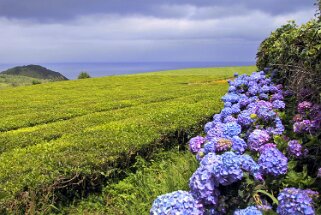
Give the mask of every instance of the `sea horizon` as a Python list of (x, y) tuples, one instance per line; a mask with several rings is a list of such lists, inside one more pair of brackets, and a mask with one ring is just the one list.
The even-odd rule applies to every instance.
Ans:
[(118, 75), (132, 74), (150, 72), (172, 70), (178, 69), (195, 68), (225, 67), (230, 66), (246, 66), (255, 65), (255, 61), (241, 62), (234, 61), (228, 62), (221, 62), (217, 61), (211, 62), (185, 62), (179, 61), (181, 62), (96, 62), (94, 63), (90, 62), (58, 63), (16, 63), (0, 64), (0, 72), (16, 66), (21, 66), (33, 64), (42, 66), (59, 73), (72, 80), (77, 78), (80, 72), (86, 72), (92, 77), (98, 77)]

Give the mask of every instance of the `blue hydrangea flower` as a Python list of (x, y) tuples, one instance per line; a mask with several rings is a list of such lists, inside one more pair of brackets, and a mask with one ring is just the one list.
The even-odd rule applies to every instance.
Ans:
[(231, 137), (236, 136), (240, 134), (242, 130), (241, 126), (236, 122), (230, 122), (225, 124), (223, 130), (223, 134), (228, 137)]
[(233, 105), (233, 103), (237, 103), (239, 100), (239, 96), (237, 94), (233, 93), (229, 93), (227, 94), (222, 97), (222, 101), (225, 102), (231, 102)]
[(213, 122), (209, 122), (205, 124), (204, 129), (205, 133), (206, 133), (210, 130), (215, 126), (215, 123)]
[(235, 92), (236, 91), (236, 87), (234, 86), (230, 86), (228, 90), (229, 93)]
[(190, 192), (182, 191), (176, 191), (171, 193), (162, 195), (157, 198), (153, 203), (152, 207), (150, 211), (150, 215), (158, 215), (179, 214), (188, 214), (203, 215), (204, 211), (204, 209), (203, 205), (198, 202), (191, 194)]
[(249, 135), (248, 140), (248, 145), (251, 150), (258, 151), (260, 147), (266, 143), (270, 140), (270, 135), (264, 130), (256, 129)]
[(272, 134), (275, 135), (281, 135), (284, 131), (285, 129), (283, 124), (280, 118), (278, 117), (276, 117), (274, 121), (275, 125), (275, 127), (272, 131)]
[(263, 215), (263, 214), (260, 210), (259, 211), (257, 207), (253, 206), (250, 206), (244, 209), (241, 209), (237, 210), (232, 214), (234, 215)]
[(259, 94), (259, 99), (264, 100), (268, 100), (269, 98), (268, 94), (262, 93)]
[(205, 138), (201, 137), (202, 136), (198, 136), (196, 137), (195, 137), (191, 139), (190, 138), (189, 145), (190, 151), (195, 154), (200, 150), (202, 145), (205, 141)]
[(243, 154), (244, 152), (247, 148), (247, 144), (243, 139), (238, 136), (233, 136), (232, 141), (232, 148), (235, 152), (237, 154)]
[(214, 173), (216, 179), (220, 184), (225, 186), (233, 183), (242, 179), (243, 175), (243, 172), (241, 168), (240, 169), (242, 160), (241, 156), (234, 154), (236, 153), (230, 152), (225, 152), (225, 153), (220, 156), (219, 155), (219, 159), (213, 166), (213, 175)]
[(270, 89), (270, 87), (266, 85), (262, 85), (264, 86), (261, 86), (260, 91), (260, 93), (264, 93), (265, 94), (269, 93)]
[(221, 110), (221, 114), (222, 118), (225, 118), (233, 114), (232, 109), (233, 108), (227, 107), (226, 107)]
[(232, 103), (230, 102), (225, 102), (224, 105), (224, 107), (231, 107), (232, 105)]
[[(216, 151), (215, 144), (213, 141), (213, 140), (204, 144), (204, 153), (207, 154), (212, 152), (213, 153)], [(212, 138), (215, 139), (217, 138)]]
[(213, 172), (214, 165), (220, 160), (218, 156), (213, 153), (209, 153), (202, 159), (200, 167), (195, 171), (190, 179), (189, 184), (190, 189), (192, 194), (195, 199), (199, 200), (202, 204), (207, 205), (215, 205), (217, 204), (220, 193), (218, 189), (218, 183)]
[(241, 168), (246, 171), (250, 173), (255, 179), (256, 180), (263, 180), (262, 174), (261, 171), (261, 167), (255, 162), (251, 156), (247, 155), (242, 155), (242, 159)]
[(240, 106), (237, 102), (236, 104), (232, 105), (231, 109), (232, 113), (233, 114), (237, 114), (241, 112)]
[(283, 101), (279, 100), (274, 100), (272, 103), (273, 108), (276, 109), (284, 109), (285, 107), (285, 103)]
[(266, 144), (260, 148), (260, 156), (258, 160), (258, 164), (260, 165), (261, 169), (261, 171), (265, 174), (269, 174), (275, 176), (286, 174), (288, 166), (288, 160), (276, 147), (276, 145), (272, 144)]
[(277, 213), (281, 215), (314, 215), (315, 213), (313, 206), (313, 199), (311, 198), (310, 191), (293, 188), (285, 188), (279, 193), (278, 198), (279, 204), (277, 208)]
[(213, 117), (213, 122), (216, 123), (221, 123), (221, 122), (222, 117), (221, 114), (215, 114)]

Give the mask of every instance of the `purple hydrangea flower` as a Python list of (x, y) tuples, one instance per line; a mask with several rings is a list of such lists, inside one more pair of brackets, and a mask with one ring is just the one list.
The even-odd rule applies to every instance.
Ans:
[(225, 129), (225, 124), (221, 123), (216, 123), (214, 127), (207, 132), (207, 137), (206, 135), (207, 140), (211, 140), (213, 138), (217, 137), (221, 137), (223, 136), (223, 132)]
[(231, 116), (226, 117), (223, 121), (225, 123), (233, 122), (237, 122), (237, 119), (234, 117), (230, 115)]
[(203, 215), (204, 211), (204, 209), (203, 205), (198, 202), (191, 194), (190, 192), (182, 191), (176, 191), (171, 193), (159, 196), (158, 197), (153, 203), (152, 207), (150, 211), (150, 215), (158, 215), (179, 214), (188, 214)]
[(260, 165), (261, 169), (261, 171), (265, 174), (269, 174), (275, 176), (286, 174), (288, 165), (288, 160), (276, 147), (276, 145), (272, 144), (266, 144), (260, 148), (260, 156), (258, 160), (258, 164)]
[(285, 107), (285, 103), (283, 101), (279, 100), (274, 100), (272, 103), (273, 108), (276, 109), (284, 109)]
[(273, 94), (271, 97), (271, 101), (280, 100), (284, 100), (284, 98), (282, 94), (280, 93), (275, 93), (277, 94)]
[(263, 214), (260, 210), (259, 211), (257, 207), (253, 206), (250, 206), (244, 209), (239, 209), (234, 212), (233, 215), (263, 215)]
[(249, 135), (248, 140), (248, 144), (250, 149), (256, 151), (258, 151), (261, 146), (266, 143), (270, 140), (270, 135), (264, 130), (256, 129)]
[(285, 188), (279, 193), (278, 198), (279, 204), (277, 208), (277, 213), (281, 215), (314, 215), (315, 213), (313, 206), (313, 201), (309, 194), (310, 191), (303, 190), (294, 188)]
[(311, 132), (312, 130), (313, 125), (312, 124), (310, 120), (303, 120), (300, 122), (295, 122), (293, 125), (293, 131), (296, 133), (300, 133)]
[(198, 136), (193, 138), (189, 141), (189, 147), (191, 152), (195, 154), (200, 150), (202, 145), (205, 141), (205, 138), (201, 137), (202, 136)]
[(213, 138), (212, 141), (214, 142), (215, 148), (216, 151), (219, 152), (225, 151), (231, 148), (232, 144), (232, 141), (228, 139), (224, 138)]
[(304, 113), (312, 108), (312, 103), (307, 101), (304, 101), (298, 104), (298, 112), (302, 114), (303, 113)]
[(216, 155), (213, 153), (209, 153), (202, 159), (200, 167), (195, 171), (190, 179), (189, 184), (190, 189), (192, 194), (194, 198), (198, 200), (205, 205), (215, 205), (217, 204), (220, 193), (217, 187), (218, 187), (218, 183), (213, 172), (214, 165), (219, 162), (220, 158)]
[(298, 158), (302, 156), (303, 151), (302, 149), (302, 145), (296, 140), (291, 140), (293, 141), (289, 141), (287, 150), (290, 155)]
[(238, 114), (237, 121), (241, 126), (246, 127), (250, 125), (254, 122), (254, 118), (253, 120), (251, 117), (252, 112), (248, 110), (246, 110), (242, 111), (239, 115)]

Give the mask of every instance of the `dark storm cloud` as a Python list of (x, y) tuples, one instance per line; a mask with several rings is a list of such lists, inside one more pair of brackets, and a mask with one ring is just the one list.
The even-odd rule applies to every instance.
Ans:
[[(40, 21), (52, 21), (68, 19), (72, 19), (78, 16), (83, 16), (93, 14), (103, 14), (136, 15), (142, 15), (166, 18), (185, 17), (185, 10), (181, 11), (178, 9), (181, 7), (190, 7), (190, 11), (202, 8), (205, 14), (197, 14), (196, 18), (208, 18), (230, 16), (234, 14), (245, 14), (250, 11), (257, 10), (273, 15), (279, 15), (296, 12), (302, 10), (313, 8), (314, 0), (245, 0), (241, 1), (229, 0), (161, 0), (157, 1), (151, 0), (0, 0), (0, 16), (9, 18), (32, 19)], [(188, 17), (193, 19), (193, 16)]]

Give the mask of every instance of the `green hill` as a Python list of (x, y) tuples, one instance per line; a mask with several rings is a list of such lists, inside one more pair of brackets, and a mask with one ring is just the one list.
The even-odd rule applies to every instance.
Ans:
[(221, 108), (221, 102), (220, 98), (226, 91), (228, 87), (226, 79), (233, 77), (234, 72), (243, 73), (249, 73), (255, 71), (256, 67), (226, 67), (218, 68), (189, 69), (163, 72), (157, 72), (58, 82), (51, 82), (39, 85), (5, 89), (1, 91), (0, 98), (0, 183), (0, 214), (30, 214), (40, 211), (47, 215), (51, 212), (59, 212), (59, 203), (69, 204), (75, 199), (100, 189), (109, 180), (113, 180), (117, 178), (133, 165), (137, 154), (147, 158), (157, 149), (163, 149), (173, 147), (186, 142), (192, 135), (196, 135), (202, 128), (202, 124)]
[(19, 66), (12, 68), (9, 69), (0, 73), (0, 74), (13, 75), (21, 76), (25, 76), (38, 79), (47, 79), (55, 81), (65, 80), (69, 80), (66, 77), (59, 73), (48, 69), (44, 67), (37, 65), (28, 65), (26, 66)]

